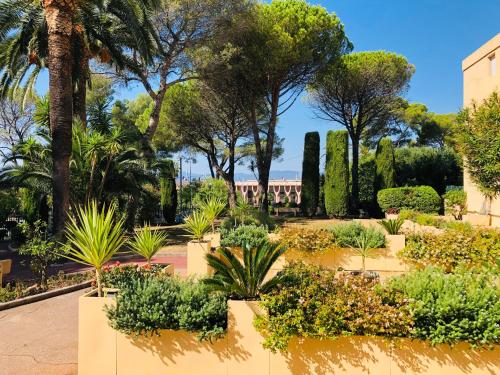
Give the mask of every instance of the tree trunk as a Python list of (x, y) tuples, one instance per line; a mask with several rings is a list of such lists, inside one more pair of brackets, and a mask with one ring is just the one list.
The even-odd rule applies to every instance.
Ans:
[(50, 106), (50, 122), (52, 141), (52, 148), (53, 168), (52, 172), (53, 184), (53, 232), (60, 235), (64, 229), (67, 212), (69, 208), (69, 198), (70, 192), (69, 181), (70, 175), (69, 164), (72, 145), (72, 127), (73, 107), (72, 62), (71, 35), (72, 31), (72, 16), (76, 8), (76, 3), (66, 0), (44, 0), (45, 13), (48, 29), (48, 51)]
[(351, 137), (352, 143), (352, 177), (351, 198), (351, 202), (353, 213), (356, 214), (359, 207), (359, 175), (358, 171), (359, 167), (359, 137)]
[(143, 137), (143, 145), (147, 157), (152, 157), (151, 146), (152, 142), (158, 126), (164, 97), (166, 92), (166, 87), (158, 91), (158, 92), (153, 99), (153, 108), (151, 114), (149, 118), (149, 123), (145, 133)]

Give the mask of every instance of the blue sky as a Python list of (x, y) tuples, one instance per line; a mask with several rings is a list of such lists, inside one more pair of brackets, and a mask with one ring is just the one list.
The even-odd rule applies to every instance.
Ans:
[[(500, 1), (494, 0), (319, 0), (309, 2), (319, 4), (336, 13), (344, 24), (347, 35), (354, 45), (355, 51), (374, 50), (383, 50), (392, 51), (403, 55), (417, 67), (407, 97), (410, 101), (424, 103), (432, 111), (439, 113), (457, 112), (462, 106), (462, 84), (461, 61), (485, 42), (500, 32)], [(339, 127), (337, 125), (316, 119), (307, 105), (299, 101), (280, 119), (279, 134), (285, 138), (285, 152), (282, 162), (274, 162), (271, 170), (301, 170), (304, 132), (319, 130), (323, 148), (327, 130)], [(130, 98), (141, 92), (140, 88), (128, 90), (123, 87), (119, 97)], [(206, 173), (205, 164), (201, 158), (199, 163), (193, 166), (193, 172)], [(39, 91), (46, 91), (47, 84), (45, 76), (39, 83)], [(240, 172), (247, 172), (244, 168)]]

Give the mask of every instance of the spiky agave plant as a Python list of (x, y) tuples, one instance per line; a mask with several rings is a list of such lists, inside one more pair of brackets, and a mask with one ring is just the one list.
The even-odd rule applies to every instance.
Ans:
[(150, 266), (152, 257), (156, 254), (166, 241), (167, 237), (166, 233), (155, 230), (152, 230), (150, 226), (146, 226), (140, 230), (136, 231), (135, 236), (129, 244), (132, 251), (141, 256), (145, 258), (148, 264)]
[(115, 208), (111, 205), (107, 210), (104, 206), (100, 211), (97, 204), (94, 200), (85, 206), (81, 206), (77, 208), (75, 217), (70, 217), (65, 233), (67, 241), (64, 245), (65, 252), (61, 255), (66, 258), (82, 264), (95, 267), (98, 296), (102, 297), (102, 267), (122, 248), (126, 241), (123, 228), (123, 219), (115, 220)]
[(221, 291), (227, 293), (235, 298), (244, 299), (257, 299), (259, 295), (270, 291), (280, 280), (278, 277), (274, 277), (267, 281), (265, 281), (267, 275), (273, 265), (287, 249), (278, 243), (266, 243), (256, 248), (252, 248), (247, 245), (243, 245), (243, 263), (238, 259), (230, 249), (226, 248), (218, 248), (217, 255), (211, 254), (206, 255), (207, 262), (215, 271), (214, 276), (203, 281), (215, 291)]
[(397, 235), (399, 232), (404, 222), (404, 219), (400, 218), (395, 219), (383, 220), (379, 221), (379, 224), (383, 226), (387, 233), (391, 235)]
[(203, 212), (199, 211), (195, 211), (185, 219), (185, 227), (188, 232), (195, 241), (201, 242), (205, 234), (209, 231), (210, 227), (210, 223), (206, 216), (205, 216)]
[(220, 198), (213, 197), (203, 202), (200, 208), (206, 218), (209, 222), (213, 233), (215, 233), (215, 221), (221, 216), (225, 209), (226, 205)]

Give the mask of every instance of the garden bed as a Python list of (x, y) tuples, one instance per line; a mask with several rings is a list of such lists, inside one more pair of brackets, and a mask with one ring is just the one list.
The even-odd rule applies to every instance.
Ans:
[(476, 375), (500, 373), (500, 359), (498, 346), (491, 350), (473, 350), (466, 344), (459, 344), (453, 347), (446, 345), (431, 346), (425, 342), (407, 339), (388, 339), (357, 336), (340, 338), (336, 340), (303, 339), (293, 338), (286, 353), (272, 352), (261, 347), (263, 339), (253, 326), (254, 315), (261, 312), (256, 302), (229, 301), (227, 336), (214, 342), (199, 342), (194, 334), (183, 331), (162, 330), (159, 336), (130, 337), (114, 330), (109, 325), (103, 306), (115, 304), (114, 298), (80, 297), (79, 314), (79, 375), (102, 375), (151, 374), (168, 373), (185, 375), (212, 374), (242, 375), (247, 374), (342, 374), (369, 373), (373, 375), (400, 374), (468, 374)]
[[(24, 304), (24, 301), (29, 302), (33, 302), (58, 295), (57, 291), (62, 290), (68, 292), (90, 286), (91, 281), (94, 276), (92, 271), (73, 273), (65, 273), (61, 270), (57, 275), (51, 276), (47, 280), (47, 288), (42, 288), (34, 281), (19, 281), (6, 284), (4, 288), (0, 288), (0, 310)], [(38, 298), (32, 298), (36, 296), (41, 296)], [(73, 290), (72, 287), (78, 288)]]

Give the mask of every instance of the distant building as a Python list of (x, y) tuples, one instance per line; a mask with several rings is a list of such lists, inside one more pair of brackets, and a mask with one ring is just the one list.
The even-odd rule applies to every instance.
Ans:
[[(500, 70), (499, 66), (500, 58), (500, 34), (498, 34), (469, 56), (463, 60), (462, 65), (464, 85), (464, 106), (467, 107), (474, 101), (478, 103), (490, 96), (495, 91), (500, 91)], [(500, 199), (494, 199), (492, 202), (481, 193), (471, 180), (466, 170), (464, 172), (464, 189), (467, 193), (467, 202), (468, 208), (467, 220), (475, 224), (482, 225), (491, 225), (500, 227)]]
[[(270, 180), (269, 183), (268, 193), (271, 203), (276, 203), (276, 204), (289, 202), (297, 204), (297, 205), (301, 203), (301, 180), (286, 180)], [(236, 182), (236, 188), (237, 190), (247, 202), (254, 204), (258, 204), (260, 197), (258, 189), (258, 183), (255, 179), (250, 181), (240, 181)]]

